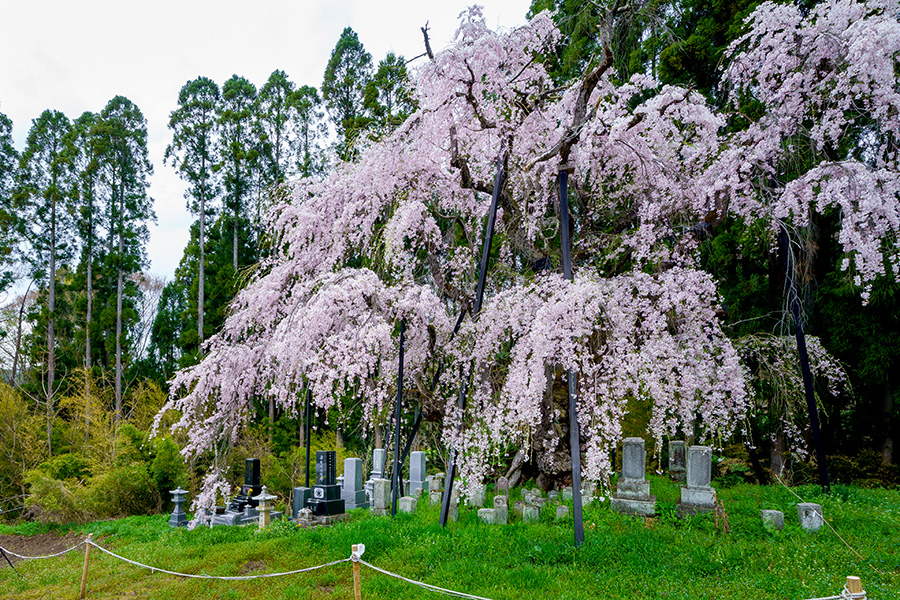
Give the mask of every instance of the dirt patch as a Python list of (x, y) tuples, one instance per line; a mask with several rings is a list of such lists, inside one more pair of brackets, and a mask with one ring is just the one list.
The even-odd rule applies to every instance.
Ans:
[[(71, 532), (63, 535), (52, 533), (39, 534), (31, 536), (7, 535), (0, 535), (0, 546), (12, 552), (26, 556), (43, 556), (57, 553), (75, 546), (87, 537), (81, 533)], [(7, 561), (0, 557), (0, 568), (9, 568)], [(23, 560), (8, 554), (9, 559), (14, 564)]]
[(249, 561), (242, 566), (239, 571), (239, 575), (243, 576), (244, 575), (265, 569), (265, 562), (261, 561)]

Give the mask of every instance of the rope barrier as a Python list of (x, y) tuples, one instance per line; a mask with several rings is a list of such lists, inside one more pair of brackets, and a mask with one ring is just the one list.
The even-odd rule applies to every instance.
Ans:
[(421, 582), (413, 580), (377, 567), (361, 559), (357, 559), (359, 563), (364, 565), (378, 572), (401, 580), (414, 585), (436, 592), (454, 597), (475, 600), (489, 600), (491, 599), (442, 588)]
[(4, 547), (0, 546), (0, 547), (5, 553), (23, 560), (33, 560), (54, 558), (63, 555), (76, 549), (85, 544), (87, 540), (85, 539), (72, 547), (55, 554), (40, 556), (26, 556), (18, 554)]
[(296, 574), (313, 571), (319, 569), (350, 561), (351, 559), (347, 558), (316, 566), (287, 572), (241, 576), (216, 576), (201, 574), (191, 574), (181, 573), (151, 566), (131, 560), (116, 554), (91, 541), (86, 542), (101, 551), (120, 560), (136, 566), (148, 569), (153, 572), (160, 572), (179, 577), (200, 579), (217, 580), (249, 580), (276, 577)]

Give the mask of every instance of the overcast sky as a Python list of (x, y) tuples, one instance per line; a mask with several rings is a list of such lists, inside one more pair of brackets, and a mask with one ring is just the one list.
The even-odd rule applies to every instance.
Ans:
[[(150, 272), (171, 278), (187, 242), (190, 218), (185, 209), (184, 186), (171, 168), (162, 164), (163, 153), (172, 136), (166, 125), (182, 84), (203, 74), (221, 85), (234, 74), (244, 76), (260, 88), (274, 69), (283, 69), (294, 84), (320, 87), (327, 61), (344, 27), (352, 27), (376, 64), (389, 50), (410, 58), (425, 51), (420, 27), (429, 23), (432, 48), (436, 51), (448, 45), (457, 26), (457, 16), (471, 1), (396, 1), (334, 0), (311, 1), (157, 0), (139, 3), (122, 0), (12, 0), (4, 3), (0, 25), (0, 111), (13, 121), (16, 146), (21, 151), (32, 120), (46, 109), (60, 110), (73, 120), (86, 111), (99, 112), (114, 95), (124, 95), (138, 105), (148, 121), (150, 157), (155, 169), (149, 194), (154, 198), (158, 223), (150, 226)], [(509, 28), (524, 23), (530, 0), (481, 0), (488, 26)]]

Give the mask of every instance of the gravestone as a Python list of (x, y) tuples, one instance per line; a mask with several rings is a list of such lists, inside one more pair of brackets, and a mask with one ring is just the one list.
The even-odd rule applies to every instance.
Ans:
[(444, 473), (438, 473), (433, 476), (432, 485), (430, 488), (431, 491), (442, 491), (444, 488)]
[(616, 487), (616, 491), (611, 501), (611, 508), (619, 513), (643, 516), (651, 516), (655, 514), (655, 497), (650, 495), (650, 484), (644, 477), (646, 456), (643, 438), (631, 437), (623, 440), (623, 460), (622, 475)]
[(369, 504), (366, 500), (366, 494), (363, 485), (363, 464), (361, 459), (357, 458), (347, 458), (344, 463), (344, 484), (342, 488), (341, 496), (345, 504), (345, 510), (350, 510), (358, 508), (369, 508)]
[(378, 448), (373, 450), (373, 464), (369, 479), (365, 482), (365, 490), (370, 502), (372, 502), (374, 498), (374, 492), (373, 483), (375, 479), (383, 479), (386, 454), (384, 449)]
[(338, 515), (345, 512), (345, 504), (341, 496), (341, 489), (336, 482), (336, 451), (316, 451), (316, 484), (312, 489), (312, 497), (308, 502), (308, 507), (317, 517)]
[(582, 492), (583, 502), (588, 503), (595, 501), (596, 486), (593, 481), (586, 481), (583, 485)]
[(226, 508), (213, 517), (212, 525), (238, 525), (258, 521), (257, 501), (253, 498), (259, 495), (262, 490), (260, 475), (260, 460), (256, 458), (248, 458), (245, 462), (244, 482), (238, 495), (233, 498)]
[(433, 505), (437, 504), (439, 505), (442, 501), (443, 492), (441, 491), (433, 490), (429, 492), (429, 504)]
[(299, 514), (301, 510), (306, 508), (308, 502), (312, 496), (312, 489), (307, 487), (294, 487), (292, 493), (292, 516), (293, 520), (297, 520), (299, 518)]
[(479, 485), (473, 492), (469, 502), (475, 507), (483, 507), (485, 503), (486, 499), (486, 494), (484, 486)]
[(373, 480), (373, 496), (372, 505), (370, 512), (375, 515), (383, 516), (389, 514), (391, 501), (391, 484), (390, 480), (381, 478)]
[(708, 512), (714, 509), (716, 497), (715, 490), (710, 486), (711, 478), (711, 449), (707, 446), (690, 446), (688, 452), (686, 475), (686, 486), (681, 487), (681, 502), (678, 510), (684, 514), (695, 514), (699, 512)]
[(399, 499), (398, 507), (399, 511), (409, 513), (415, 513), (417, 506), (417, 498), (409, 496), (404, 496)]
[(679, 440), (669, 440), (669, 476), (671, 480), (677, 481), (684, 483), (686, 479), (686, 471), (687, 449), (686, 442)]
[(494, 497), (495, 520), (499, 524), (508, 524), (508, 497), (504, 495), (498, 495)]
[(555, 516), (556, 520), (562, 520), (567, 517), (569, 513), (569, 509), (567, 505), (561, 505), (556, 508), (556, 514)]
[(454, 486), (450, 493), (450, 500), (448, 510), (448, 518), (450, 521), (457, 522), (458, 521), (459, 501), (459, 486)]
[(562, 491), (562, 501), (571, 501), (574, 499), (573, 488), (570, 486), (565, 486)]
[(480, 508), (478, 511), (478, 518), (483, 522), (489, 524), (497, 524), (497, 514), (495, 509), (489, 508)]
[(823, 526), (824, 522), (823, 514), (821, 505), (813, 503), (799, 503), (797, 506), (799, 520), (801, 528), (807, 531), (816, 532)]
[(559, 495), (558, 491), (554, 490), (552, 490), (548, 492), (548, 499), (555, 502), (559, 500)]
[(526, 504), (523, 500), (513, 502), (514, 515), (523, 516), (524, 508)]
[(427, 493), (426, 482), (427, 473), (426, 468), (426, 457), (425, 452), (415, 451), (410, 454), (410, 474), (408, 492), (410, 494), (417, 489), (424, 489)]
[(526, 504), (523, 508), (522, 513), (523, 521), (527, 523), (533, 523), (539, 521), (540, 517), (540, 509), (534, 505), (530, 505)]
[(509, 494), (509, 480), (505, 477), (500, 477), (497, 482), (496, 489), (496, 494), (502, 494), (508, 496)]
[(773, 510), (761, 510), (761, 519), (765, 528), (767, 529), (782, 530), (784, 526), (784, 515), (781, 511)]

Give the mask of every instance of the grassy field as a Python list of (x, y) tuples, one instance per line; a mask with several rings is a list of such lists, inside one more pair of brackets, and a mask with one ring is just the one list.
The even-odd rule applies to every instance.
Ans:
[[(438, 506), (424, 506), (415, 514), (373, 518), (364, 511), (354, 511), (352, 519), (328, 528), (305, 530), (282, 522), (259, 532), (256, 526), (189, 530), (168, 528), (165, 515), (95, 523), (79, 527), (50, 529), (33, 523), (0, 528), (0, 534), (32, 534), (50, 531), (92, 533), (97, 543), (132, 560), (179, 572), (227, 576), (282, 572), (347, 558), (354, 543), (366, 544), (365, 561), (415, 580), (492, 599), (707, 599), (800, 600), (839, 594), (847, 574), (860, 576), (870, 600), (900, 599), (900, 491), (837, 487), (827, 496), (812, 486), (793, 489), (806, 501), (820, 503), (827, 520), (859, 557), (827, 527), (814, 534), (800, 530), (795, 507), (799, 501), (787, 488), (742, 485), (718, 491), (728, 515), (730, 534), (723, 533), (710, 514), (680, 520), (674, 511), (678, 487), (661, 478), (652, 478), (652, 492), (657, 496), (659, 517), (648, 521), (611, 513), (608, 500), (585, 508), (585, 545), (574, 548), (571, 520), (555, 522), (553, 507), (546, 508), (539, 523), (525, 525), (518, 517), (506, 526), (480, 525), (474, 511), (460, 509), (460, 522), (438, 526)], [(353, 599), (352, 564), (344, 563), (309, 573), (250, 581), (206, 581), (179, 578), (135, 567), (95, 550), (91, 552), (87, 598), (102, 600), (126, 598), (173, 599)], [(18, 563), (19, 577), (9, 568), (0, 569), (0, 599), (77, 599), (84, 555), (81, 549), (58, 558)], [(436, 598), (440, 595), (362, 567), (362, 597), (366, 600)], [(771, 533), (763, 528), (758, 513), (764, 508), (784, 511), (785, 530)]]

